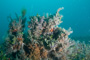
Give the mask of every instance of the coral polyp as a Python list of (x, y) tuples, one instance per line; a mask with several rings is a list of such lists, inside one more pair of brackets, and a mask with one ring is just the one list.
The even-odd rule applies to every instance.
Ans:
[(28, 21), (28, 25), (27, 29), (28, 27), (27, 33), (25, 33), (25, 23), (26, 19), (25, 14), (26, 14), (26, 10), (22, 10), (22, 16), (19, 17), (17, 16), (16, 20), (11, 18), (11, 21), (9, 25), (9, 29), (3, 46), (5, 47), (2, 49), (1, 50), (0, 58), (1, 60), (5, 59), (14, 60), (89, 60), (90, 58), (90, 54), (89, 56), (90, 51), (88, 50), (90, 50), (90, 46), (85, 44), (86, 43), (81, 43), (77, 41), (73, 40), (72, 39), (68, 37), (72, 32), (73, 34), (73, 32), (70, 27), (68, 30), (67, 30), (63, 28), (59, 27), (59, 26), (62, 22), (61, 20), (63, 16), (60, 14), (58, 13), (63, 9), (65, 8), (62, 7), (57, 10), (56, 14), (44, 16), (40, 16), (38, 15), (29, 17), (30, 21)]

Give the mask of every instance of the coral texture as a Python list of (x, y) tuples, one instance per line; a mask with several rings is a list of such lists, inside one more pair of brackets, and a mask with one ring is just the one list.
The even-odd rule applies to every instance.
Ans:
[(70, 27), (68, 30), (67, 30), (63, 28), (59, 27), (59, 26), (62, 22), (61, 20), (63, 16), (58, 13), (63, 9), (65, 8), (62, 7), (57, 10), (56, 14), (52, 15), (40, 16), (38, 15), (29, 17), (30, 19), (30, 21), (28, 21), (28, 29), (27, 33), (23, 32), (25, 31), (25, 23), (26, 19), (25, 15), (26, 11), (25, 9), (23, 10), (22, 11), (22, 16), (20, 17), (19, 18), (16, 13), (16, 17), (18, 18), (14, 19), (13, 20), (10, 16), (11, 21), (10, 21), (8, 33), (5, 40), (5, 41), (4, 45), (3, 43), (4, 49), (3, 48), (0, 50), (1, 52), (0, 57), (3, 57), (1, 58), (0, 59), (5, 60), (5, 59), (14, 60), (89, 60), (90, 58), (90, 54), (89, 56), (90, 51), (88, 50), (90, 50), (90, 46), (84, 43), (85, 42), (81, 43), (77, 41), (77, 42), (73, 40), (68, 37), (72, 32), (73, 34), (73, 32)]

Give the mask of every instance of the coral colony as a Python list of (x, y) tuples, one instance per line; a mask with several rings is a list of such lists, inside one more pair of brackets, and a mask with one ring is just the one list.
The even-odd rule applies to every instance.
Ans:
[(8, 33), (5, 39), (5, 43), (0, 47), (0, 60), (90, 60), (90, 47), (89, 45), (84, 43), (84, 42), (82, 43), (78, 41), (76, 42), (68, 37), (73, 31), (72, 31), (70, 27), (68, 30), (63, 29), (65, 28), (58, 27), (62, 22), (61, 20), (63, 16), (58, 13), (63, 9), (65, 8), (62, 7), (57, 10), (56, 14), (47, 16), (40, 16), (38, 15), (29, 17), (30, 21), (28, 21), (28, 30), (26, 34), (25, 31), (25, 25), (26, 19), (25, 14), (26, 12), (25, 8), (22, 12), (22, 16), (18, 17), (17, 13), (16, 15), (16, 19), (12, 19), (10, 16), (11, 21), (10, 21)]

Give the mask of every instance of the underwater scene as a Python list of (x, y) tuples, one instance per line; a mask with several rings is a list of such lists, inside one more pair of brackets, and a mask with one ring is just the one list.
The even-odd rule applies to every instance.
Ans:
[(90, 60), (90, 0), (0, 0), (0, 60)]

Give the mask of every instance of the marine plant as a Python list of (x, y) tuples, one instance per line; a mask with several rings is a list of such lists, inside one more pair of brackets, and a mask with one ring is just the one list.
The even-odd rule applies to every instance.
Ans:
[(14, 60), (90, 60), (90, 54), (89, 56), (90, 51), (90, 47), (89, 45), (84, 43), (84, 42), (82, 43), (78, 41), (72, 40), (72, 39), (68, 37), (71, 33), (73, 33), (72, 29), (70, 28), (67, 30), (63, 28), (59, 27), (59, 26), (62, 22), (61, 20), (63, 16), (60, 14), (59, 13), (63, 8), (64, 10), (63, 6), (62, 8), (59, 8), (55, 14), (47, 16), (41, 16), (37, 15), (35, 16), (31, 16), (29, 17), (30, 21), (28, 21), (28, 28), (27, 33), (24, 32), (25, 28), (25, 24), (26, 18), (25, 16), (26, 12), (25, 8), (23, 11), (22, 9), (22, 16), (17, 17), (19, 16), (16, 13), (16, 19), (13, 19), (10, 17), (11, 20), (9, 25), (9, 29), (3, 45), (4, 48), (2, 48), (4, 52), (3, 53), (1, 49), (0, 52), (1, 50), (0, 58), (1, 60), (5, 59)]

